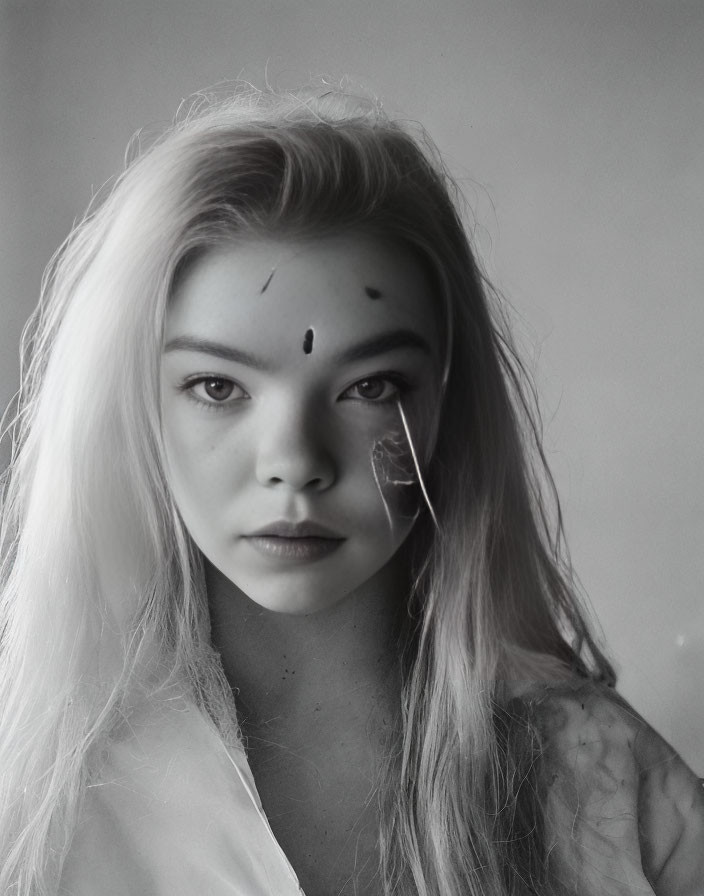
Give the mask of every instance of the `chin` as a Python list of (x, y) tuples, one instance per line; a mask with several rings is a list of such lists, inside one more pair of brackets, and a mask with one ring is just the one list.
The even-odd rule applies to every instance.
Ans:
[(312, 615), (332, 607), (342, 601), (346, 595), (342, 593), (332, 596), (328, 593), (324, 596), (308, 592), (277, 594), (261, 594), (245, 591), (250, 600), (267, 610), (271, 612), (296, 616)]

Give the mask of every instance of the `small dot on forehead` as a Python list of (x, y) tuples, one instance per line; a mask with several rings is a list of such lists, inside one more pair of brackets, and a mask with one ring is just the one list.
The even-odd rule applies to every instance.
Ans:
[(382, 292), (376, 288), (369, 286), (365, 286), (365, 292), (367, 296), (371, 299), (378, 299), (382, 297)]
[(275, 272), (275, 268), (274, 270), (273, 268), (269, 276), (266, 281), (263, 285), (260, 291), (260, 294), (262, 294), (266, 291), (272, 280)]
[(305, 354), (311, 354), (313, 346), (314, 332), (312, 328), (309, 328), (306, 332), (304, 337), (303, 344), (303, 350)]

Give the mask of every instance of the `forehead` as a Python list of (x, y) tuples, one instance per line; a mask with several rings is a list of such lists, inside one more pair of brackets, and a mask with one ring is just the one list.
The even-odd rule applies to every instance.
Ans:
[(256, 239), (219, 246), (197, 259), (180, 280), (171, 301), (166, 320), (166, 339), (187, 335), (223, 340), (228, 338), (240, 346), (244, 338), (250, 345), (270, 350), (291, 343), (299, 346), (304, 332), (313, 327), (316, 347), (337, 346), (391, 327), (414, 328), (437, 347), (436, 310), (440, 304), (425, 269), (408, 247), (361, 233), (350, 234), (300, 241), (285, 239)]

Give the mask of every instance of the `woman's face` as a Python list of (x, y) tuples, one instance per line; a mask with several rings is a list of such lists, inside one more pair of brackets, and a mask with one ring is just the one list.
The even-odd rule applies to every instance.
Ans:
[(417, 477), (399, 406), (403, 409), (419, 460), (429, 448), (438, 401), (439, 379), (438, 337), (431, 284), (410, 250), (357, 233), (308, 241), (261, 239), (217, 248), (197, 259), (180, 280), (167, 315), (162, 363), (162, 419), (170, 485), (189, 534), (209, 561), (255, 602), (275, 612), (308, 613), (331, 605), (360, 587), (372, 585), (406, 538), (419, 511)]

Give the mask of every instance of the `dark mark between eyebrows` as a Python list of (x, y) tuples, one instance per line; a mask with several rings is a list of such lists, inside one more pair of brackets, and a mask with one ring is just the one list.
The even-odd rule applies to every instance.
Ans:
[(306, 332), (304, 337), (303, 346), (303, 350), (305, 354), (311, 354), (313, 346), (314, 332), (312, 328), (309, 328)]
[(262, 294), (266, 291), (272, 280), (275, 272), (275, 269), (273, 269), (270, 274), (260, 291), (260, 294)]
[(374, 287), (365, 286), (365, 292), (367, 296), (371, 299), (378, 299), (382, 297), (382, 292)]

